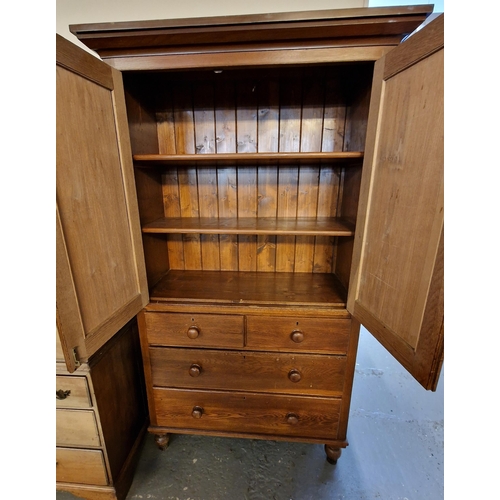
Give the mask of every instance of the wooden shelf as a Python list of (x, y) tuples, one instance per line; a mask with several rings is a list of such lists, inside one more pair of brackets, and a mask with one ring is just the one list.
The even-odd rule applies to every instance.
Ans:
[(284, 235), (337, 236), (354, 236), (354, 224), (342, 218), (327, 217), (279, 218), (268, 217), (264, 218), (245, 217), (241, 218), (228, 218), (194, 217), (192, 218), (161, 218), (153, 222), (144, 225), (142, 229), (143, 233), (189, 234), (229, 234), (252, 235)]
[(334, 274), (324, 273), (295, 273), (261, 272), (205, 271), (190, 271), (170, 270), (150, 291), (150, 300), (164, 302), (235, 304), (242, 304), (322, 307), (327, 306), (339, 308), (345, 307), (347, 294), (345, 289)]
[(142, 167), (167, 166), (190, 166), (194, 165), (198, 166), (231, 165), (296, 164), (351, 163), (359, 163), (363, 158), (363, 152), (307, 152), (296, 153), (282, 152), (280, 153), (241, 153), (207, 154), (178, 154), (172, 155), (148, 154), (134, 155), (135, 165)]

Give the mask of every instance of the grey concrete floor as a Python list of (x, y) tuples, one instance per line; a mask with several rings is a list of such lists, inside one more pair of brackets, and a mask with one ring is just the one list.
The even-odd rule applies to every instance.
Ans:
[[(348, 436), (349, 444), (335, 466), (327, 463), (322, 445), (269, 441), (178, 435), (172, 436), (168, 449), (162, 452), (155, 445), (152, 436), (146, 435), (139, 463), (127, 500), (148, 499), (175, 500), (370, 500), (439, 500), (444, 498), (444, 410), (443, 406), (444, 370), (436, 392), (425, 391), (380, 345), (367, 331), (362, 328), (353, 391)], [(76, 498), (66, 493), (57, 493), (57, 500), (67, 500)]]

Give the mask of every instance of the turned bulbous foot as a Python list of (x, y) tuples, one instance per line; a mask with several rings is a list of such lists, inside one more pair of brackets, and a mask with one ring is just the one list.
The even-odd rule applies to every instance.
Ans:
[(167, 433), (163, 434), (155, 434), (154, 438), (156, 444), (161, 451), (165, 450), (168, 447), (170, 435)]
[(332, 447), (328, 445), (325, 445), (325, 452), (327, 456), (327, 461), (331, 464), (336, 464), (338, 459), (340, 458), (342, 450), (339, 448)]

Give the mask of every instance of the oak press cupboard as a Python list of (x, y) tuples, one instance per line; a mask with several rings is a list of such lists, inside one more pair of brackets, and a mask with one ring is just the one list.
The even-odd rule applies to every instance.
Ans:
[[(444, 21), (442, 15), (408, 37), (432, 12), (432, 5), (259, 15), (75, 25), (69, 29), (103, 60), (99, 60), (57, 35), (57, 324), (60, 352), (57, 375), (79, 380), (84, 388), (86, 410), (73, 405), (76, 391), (57, 387), (58, 405), (73, 417), (83, 412), (92, 423), (91, 440), (58, 442), (57, 487), (87, 498), (125, 498), (133, 473), (134, 458), (146, 427), (163, 450), (172, 432), (322, 443), (329, 461), (335, 463), (347, 442), (349, 410), (360, 322), (370, 331), (425, 389), (435, 390), (443, 358), (443, 87)], [(75, 437), (80, 425), (69, 424)]]

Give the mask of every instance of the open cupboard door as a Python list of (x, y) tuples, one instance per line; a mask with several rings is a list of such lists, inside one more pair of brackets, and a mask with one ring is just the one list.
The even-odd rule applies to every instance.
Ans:
[(443, 150), (444, 120), (443, 111), (444, 85), (444, 16), (443, 14), (376, 62), (375, 66), (362, 181), (347, 308), (415, 378), (425, 389), (436, 390), (443, 357), (444, 307), (443, 258), (444, 154)]
[(57, 122), (56, 213), (56, 280), (57, 328), (68, 371), (74, 371), (79, 362), (85, 362), (148, 303), (148, 294), (126, 113), (121, 74), (57, 34), (56, 47)]

